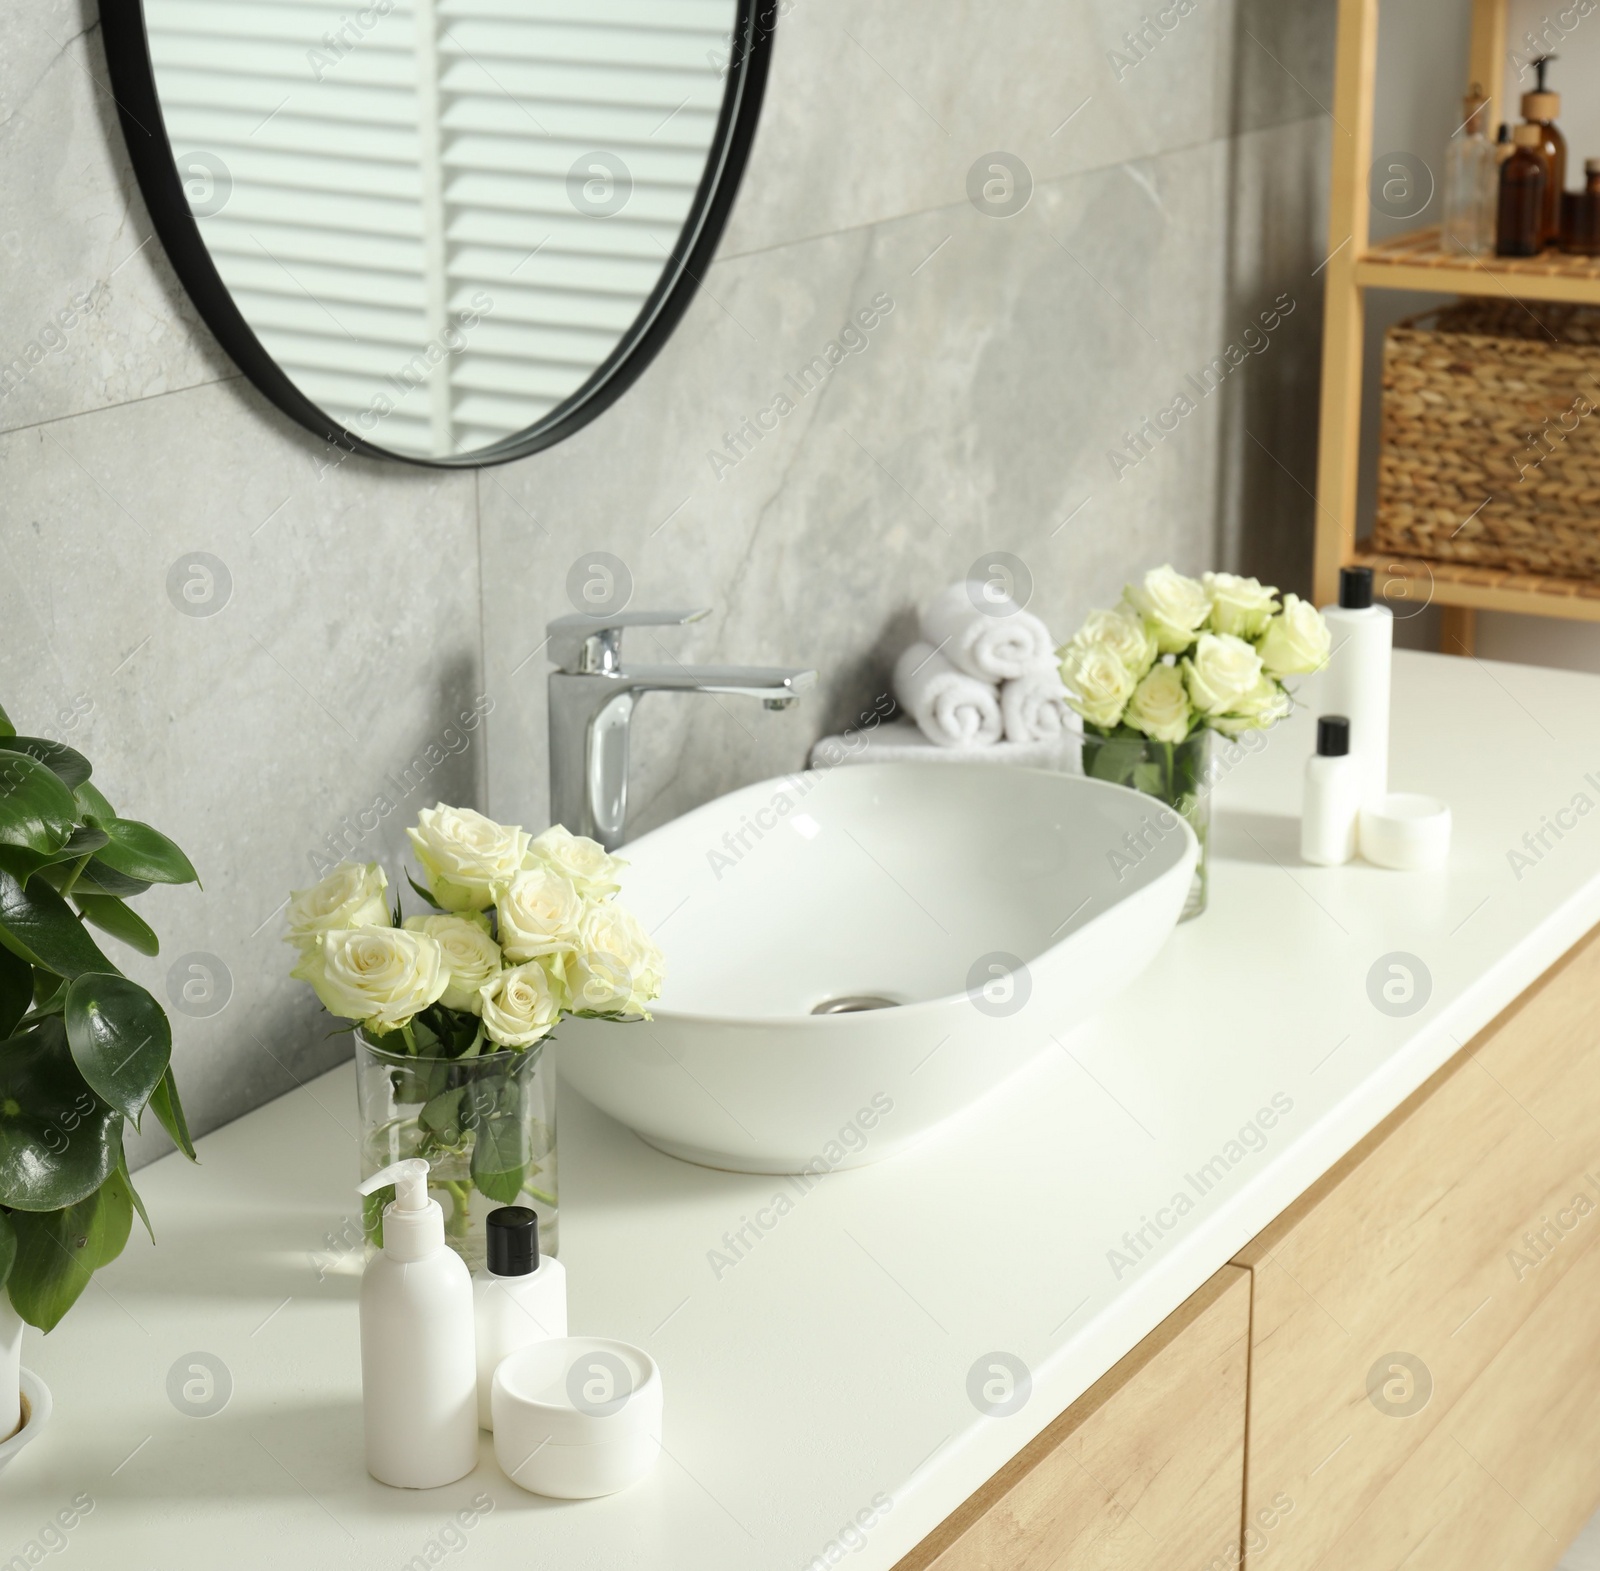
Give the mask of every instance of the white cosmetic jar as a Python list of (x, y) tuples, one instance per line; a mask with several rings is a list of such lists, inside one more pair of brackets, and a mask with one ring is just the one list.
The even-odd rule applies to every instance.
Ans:
[(1359, 820), (1359, 851), (1366, 860), (1382, 867), (1399, 870), (1422, 870), (1442, 867), (1449, 856), (1452, 828), (1452, 812), (1445, 802), (1428, 796), (1406, 793), (1394, 793), (1377, 798), (1362, 807)]
[(659, 1367), (645, 1351), (623, 1342), (586, 1336), (544, 1340), (511, 1353), (497, 1366), (491, 1389), (495, 1456), (508, 1479), (530, 1492), (558, 1498), (581, 1499), (611, 1494), (628, 1487), (651, 1469), (660, 1449), (664, 1392)]

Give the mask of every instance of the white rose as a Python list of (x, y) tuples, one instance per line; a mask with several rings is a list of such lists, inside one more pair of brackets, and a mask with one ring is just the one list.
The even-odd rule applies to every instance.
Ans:
[(1210, 723), (1218, 730), (1229, 736), (1238, 736), (1242, 731), (1268, 728), (1287, 715), (1292, 707), (1290, 696), (1275, 679), (1263, 673), (1254, 689), (1235, 700), (1228, 715), (1215, 717)]
[(440, 944), (427, 934), (385, 927), (368, 927), (327, 932), (307, 951), (291, 974), (310, 983), (329, 1013), (360, 1021), (379, 1033), (394, 1030), (408, 1023), (414, 1015), (438, 1001), (449, 983), (449, 973)]
[(587, 898), (606, 898), (621, 889), (617, 876), (628, 863), (609, 854), (595, 840), (571, 834), (563, 825), (555, 824), (536, 837), (529, 848), (530, 859), (525, 865), (541, 862), (563, 875)]
[(1276, 588), (1262, 585), (1256, 578), (1209, 572), (1203, 575), (1203, 583), (1211, 598), (1210, 625), (1213, 631), (1250, 640), (1258, 638), (1278, 608)]
[(1141, 618), (1128, 609), (1119, 607), (1111, 610), (1098, 610), (1091, 613), (1071, 641), (1071, 646), (1104, 649), (1115, 655), (1135, 679), (1141, 677), (1155, 662), (1158, 652), (1155, 637)]
[(1320, 669), (1328, 660), (1331, 643), (1329, 629), (1321, 613), (1312, 605), (1290, 592), (1284, 596), (1283, 612), (1270, 621), (1258, 644), (1265, 671), (1274, 676), (1306, 674)]
[(504, 964), (501, 949), (490, 934), (487, 921), (482, 917), (451, 914), (434, 914), (408, 917), (404, 924), (406, 930), (426, 934), (439, 944), (448, 973), (448, 985), (439, 1000), (446, 1008), (478, 1015), (481, 1007), (480, 989), (498, 975)]
[(509, 960), (520, 962), (573, 949), (579, 941), (578, 932), (585, 910), (585, 902), (571, 881), (547, 864), (540, 863), (520, 873), (496, 901), (500, 943)]
[(574, 1011), (608, 1014), (647, 1014), (647, 1005), (659, 995), (664, 979), (664, 961), (660, 951), (629, 911), (612, 903), (591, 904), (582, 923), (580, 947), (566, 962), (566, 984)]
[(1168, 564), (1148, 571), (1139, 585), (1128, 585), (1124, 591), (1124, 599), (1150, 626), (1162, 653), (1180, 653), (1188, 649), (1210, 611), (1210, 595), (1202, 583), (1178, 573)]
[(1136, 684), (1136, 679), (1118, 657), (1103, 646), (1083, 646), (1069, 644), (1061, 657), (1060, 674), (1068, 693), (1068, 704), (1091, 724), (1109, 729), (1117, 724)]
[(436, 902), (449, 911), (482, 910), (493, 904), (499, 892), (507, 886), (521, 868), (531, 837), (518, 826), (502, 826), (471, 809), (460, 809), (441, 804), (419, 812), (417, 828), (406, 830)]
[(539, 961), (533, 961), (504, 971), (480, 990), (480, 1009), (485, 1031), (490, 1040), (502, 1047), (521, 1049), (529, 1047), (547, 1035), (559, 1021), (563, 1004), (560, 986)]
[(385, 898), (387, 882), (383, 869), (374, 863), (342, 862), (316, 885), (292, 893), (287, 911), (288, 932), (285, 939), (303, 950), (315, 944), (319, 936), (333, 930), (371, 926), (390, 926), (391, 919)]
[(1176, 743), (1185, 739), (1189, 732), (1192, 715), (1190, 700), (1181, 672), (1174, 666), (1163, 664), (1152, 668), (1135, 689), (1124, 717), (1125, 723), (1157, 741)]
[(1227, 713), (1241, 697), (1254, 689), (1262, 674), (1262, 659), (1252, 645), (1232, 635), (1204, 633), (1198, 639), (1193, 655), (1182, 662), (1185, 676), (1194, 707), (1207, 717)]

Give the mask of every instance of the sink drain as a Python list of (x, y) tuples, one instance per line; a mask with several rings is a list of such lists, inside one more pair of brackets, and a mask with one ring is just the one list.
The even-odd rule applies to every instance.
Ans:
[(814, 1015), (836, 1015), (898, 1007), (895, 1000), (875, 995), (845, 995), (824, 1000), (815, 1005), (810, 1012)]

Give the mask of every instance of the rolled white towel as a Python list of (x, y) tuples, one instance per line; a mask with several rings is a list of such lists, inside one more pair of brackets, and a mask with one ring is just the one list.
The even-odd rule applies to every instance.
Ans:
[(915, 642), (904, 651), (894, 669), (893, 686), (896, 698), (931, 742), (948, 747), (993, 745), (1002, 738), (1003, 723), (997, 687), (962, 672), (928, 643)]
[(1071, 733), (1081, 733), (1081, 718), (1068, 706), (1058, 667), (1052, 663), (1037, 668), (1002, 684), (1000, 688), (1000, 703), (1006, 740), (1012, 742), (1035, 742), (1056, 741)]
[(992, 587), (978, 582), (954, 584), (933, 598), (920, 612), (922, 635), (959, 669), (976, 678), (995, 683), (1018, 678), (1049, 661), (1053, 653), (1051, 635), (1043, 622), (1005, 598), (994, 599)]

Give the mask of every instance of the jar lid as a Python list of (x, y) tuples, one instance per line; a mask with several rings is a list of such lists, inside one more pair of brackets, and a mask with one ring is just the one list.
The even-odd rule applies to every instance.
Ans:
[(497, 1446), (503, 1434), (513, 1446), (529, 1450), (537, 1446), (594, 1446), (648, 1432), (659, 1433), (663, 1401), (660, 1370), (648, 1353), (625, 1342), (589, 1337), (547, 1339), (516, 1350), (500, 1362), (493, 1377), (491, 1402)]
[(1561, 109), (1560, 94), (1552, 91), (1534, 91), (1523, 95), (1521, 102), (1522, 112), (1527, 120), (1549, 122), (1559, 117)]
[(1539, 147), (1543, 139), (1543, 128), (1536, 124), (1526, 122), (1516, 126), (1513, 132), (1513, 140), (1519, 146)]
[(1448, 858), (1452, 828), (1452, 812), (1444, 801), (1422, 794), (1392, 793), (1371, 800), (1361, 808), (1359, 819), (1359, 847), (1362, 857), (1378, 866), (1398, 870), (1421, 870), (1441, 867)]

